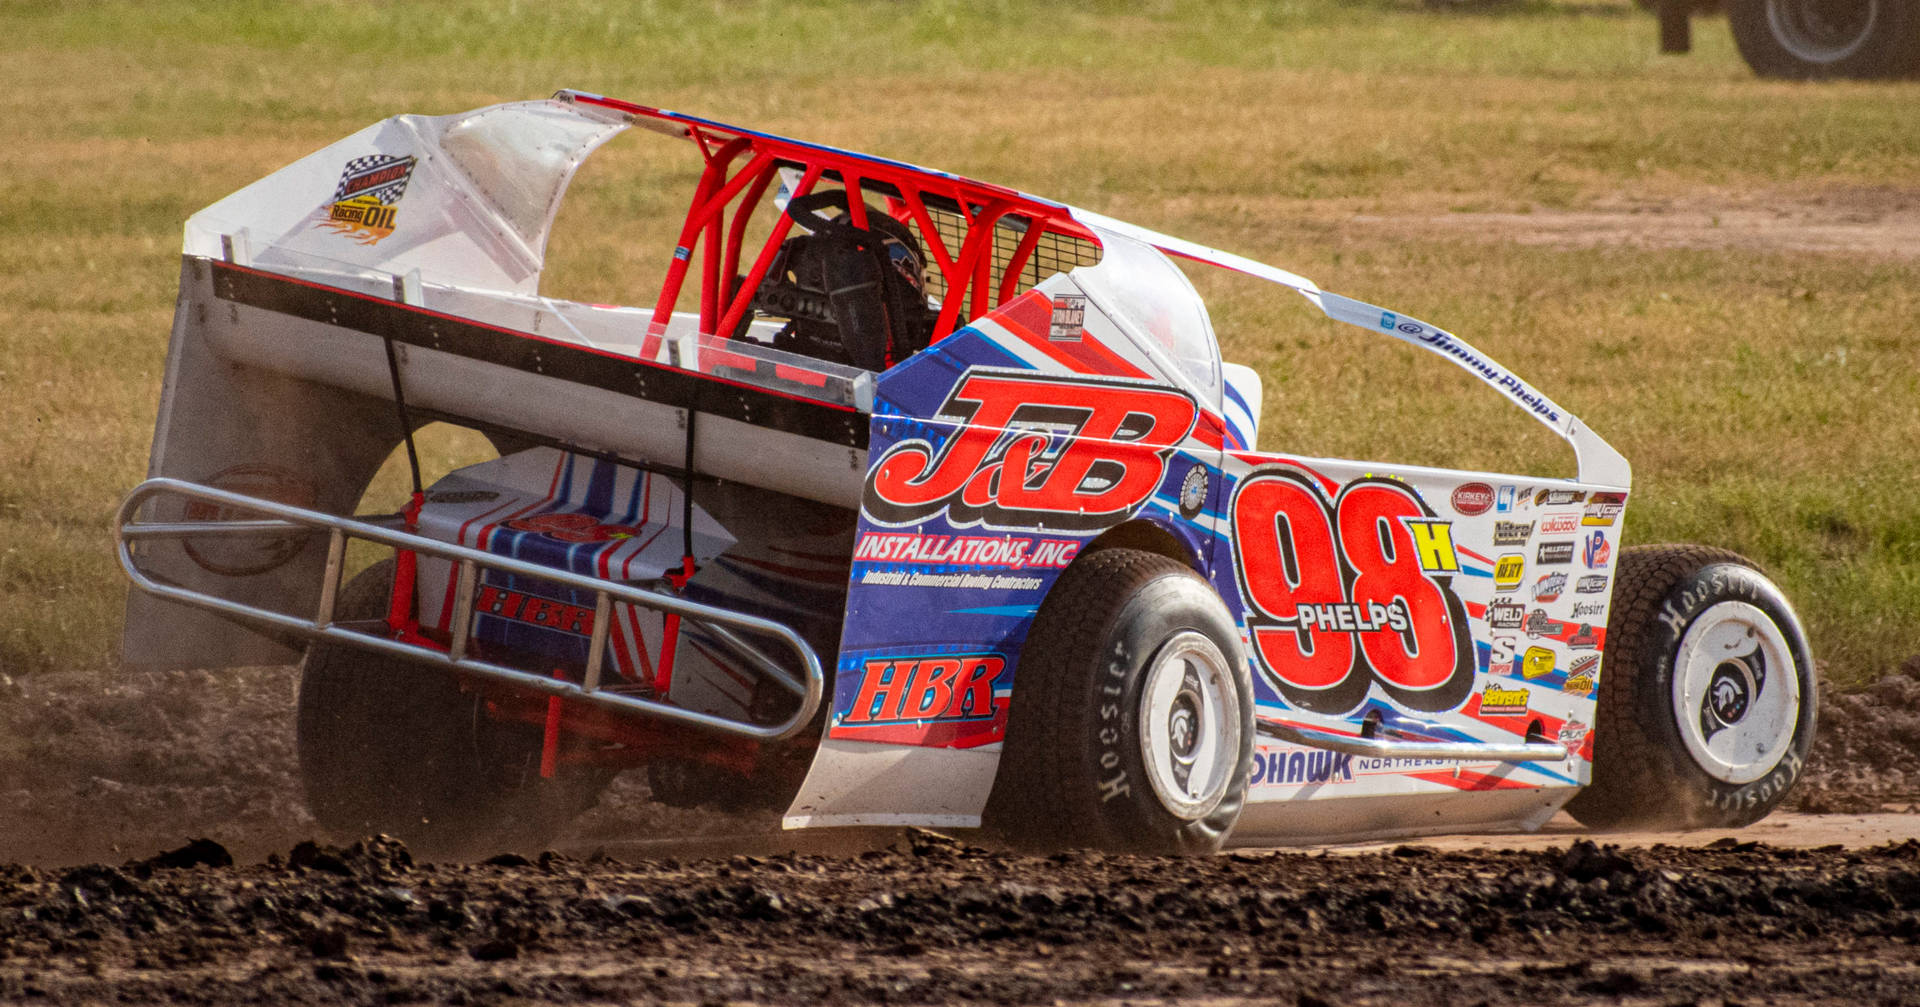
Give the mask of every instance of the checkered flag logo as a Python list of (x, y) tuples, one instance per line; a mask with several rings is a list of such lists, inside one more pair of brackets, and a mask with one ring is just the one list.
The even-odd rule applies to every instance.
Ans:
[(334, 202), (368, 194), (384, 205), (391, 205), (397, 202), (404, 194), (415, 160), (412, 156), (370, 155), (352, 159), (347, 162), (333, 197)]

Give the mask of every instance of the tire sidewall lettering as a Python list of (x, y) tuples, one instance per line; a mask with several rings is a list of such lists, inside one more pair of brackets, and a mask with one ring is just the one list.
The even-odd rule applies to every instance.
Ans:
[[(1099, 717), (1089, 721), (1087, 752), (1096, 771), (1090, 774), (1099, 805), (1106, 806), (1121, 798), (1158, 803), (1143, 775), (1146, 771), (1140, 752), (1140, 725), (1136, 715), (1149, 664), (1163, 641), (1189, 629), (1210, 638), (1232, 662), (1240, 649), (1229, 622), (1213, 627), (1200, 620), (1167, 615), (1162, 609), (1165, 603), (1177, 604), (1178, 593), (1191, 587), (1205, 592), (1217, 607), (1220, 603), (1210, 588), (1190, 573), (1166, 578), (1136, 594), (1135, 604), (1122, 611), (1109, 629), (1111, 642), (1101, 678), (1090, 692)], [(1242, 746), (1244, 756), (1236, 770), (1243, 781), (1251, 770), (1251, 732), (1249, 724)], [(1242, 699), (1242, 707), (1251, 719), (1253, 697), (1249, 691)], [(1229, 815), (1237, 818), (1239, 801), (1230, 801)], [(1101, 696), (1117, 692), (1119, 703), (1105, 701)], [(1218, 613), (1223, 621), (1227, 616), (1223, 605)], [(1137, 808), (1126, 814), (1138, 815)]]
[[(1653, 686), (1640, 694), (1642, 723), (1651, 725), (1678, 773), (1711, 809), (1734, 811), (1772, 805), (1800, 778), (1815, 728), (1812, 701), (1816, 690), (1807, 642), (1783, 597), (1758, 571), (1733, 563), (1715, 563), (1679, 580), (1668, 592), (1651, 623), (1643, 659), (1655, 672)], [(1801, 696), (1793, 738), (1778, 764), (1761, 778), (1745, 784), (1730, 784), (1707, 775), (1688, 755), (1673, 717), (1671, 696), (1680, 672), (1678, 654), (1681, 642), (1697, 618), (1714, 605), (1726, 601), (1745, 602), (1760, 610), (1781, 630), (1788, 643)]]

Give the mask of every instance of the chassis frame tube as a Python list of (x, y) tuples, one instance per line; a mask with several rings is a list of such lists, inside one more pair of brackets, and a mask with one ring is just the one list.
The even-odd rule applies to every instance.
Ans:
[(1549, 742), (1531, 742), (1512, 744), (1419, 741), (1374, 737), (1355, 737), (1270, 721), (1263, 720), (1257, 723), (1257, 733), (1289, 743), (1352, 755), (1397, 758), (1446, 759), (1510, 762), (1559, 761), (1568, 757), (1568, 750), (1560, 744)]
[[(133, 586), (152, 595), (310, 639), (342, 643), (435, 666), (552, 697), (602, 708), (618, 714), (664, 719), (702, 730), (764, 741), (783, 741), (804, 732), (820, 707), (825, 677), (817, 654), (797, 632), (782, 623), (628, 585), (455, 545), (407, 532), (176, 479), (158, 478), (141, 483), (123, 501), (114, 518), (116, 554)], [(336, 622), (332, 611), (343, 569), (344, 543), (350, 537), (449, 559), (456, 565), (457, 593), (470, 597), (481, 568), (540, 579), (595, 594), (597, 615), (583, 684), (467, 657), (462, 633), (447, 651), (347, 628)], [(800, 707), (784, 721), (769, 725), (746, 723), (640, 697), (606, 693), (598, 689), (611, 620), (606, 617), (614, 600), (681, 616), (712, 629), (730, 647), (743, 647), (754, 665), (801, 698)], [(155, 580), (138, 567), (133, 548), (138, 541), (204, 536), (323, 532), (329, 536), (329, 555), (317, 613), (309, 618), (246, 605), (201, 591)], [(146, 502), (168, 494), (268, 516), (271, 520), (142, 522), (136, 516)], [(797, 657), (806, 671), (802, 682), (727, 627), (778, 640)], [(455, 630), (471, 624), (457, 613)]]

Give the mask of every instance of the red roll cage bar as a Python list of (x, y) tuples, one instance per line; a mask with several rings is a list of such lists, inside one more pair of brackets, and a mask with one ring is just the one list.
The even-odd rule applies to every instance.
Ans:
[[(1045, 232), (1100, 245), (1093, 231), (1074, 220), (1064, 204), (951, 174), (578, 91), (561, 91), (557, 98), (621, 112), (651, 130), (694, 141), (705, 162), (642, 346), (641, 356), (650, 358), (657, 352), (696, 253), (700, 256), (700, 334), (711, 336), (735, 331), (794, 221), (782, 213), (743, 279), (738, 272), (747, 224), (779, 169), (790, 168), (803, 172), (789, 198), (806, 196), (823, 178), (840, 183), (849, 193), (881, 195), (891, 216), (917, 225), (932, 265), (945, 281), (945, 296), (931, 336), (935, 342), (1014, 296), (1024, 268)], [(1005, 265), (998, 288), (991, 289), (995, 229), (1007, 217), (1023, 221), (1026, 229)], [(929, 206), (958, 215), (967, 227), (960, 249), (949, 249), (929, 211)], [(846, 200), (853, 227), (867, 228), (865, 198)], [(733, 167), (746, 154), (745, 165)]]

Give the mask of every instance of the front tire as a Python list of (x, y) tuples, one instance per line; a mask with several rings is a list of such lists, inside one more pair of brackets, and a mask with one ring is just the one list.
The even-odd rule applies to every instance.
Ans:
[(1920, 0), (1728, 0), (1728, 17), (1737, 48), (1759, 76), (1794, 79), (1907, 77), (1920, 69)]
[(1783, 594), (1749, 561), (1731, 552), (1699, 546), (1649, 546), (1624, 549), (1620, 559), (1596, 717), (1593, 780), (1566, 807), (1581, 823), (1598, 829), (1648, 826), (1739, 827), (1761, 819), (1782, 800), (1801, 772), (1814, 739), (1817, 705), (1813, 665), (1802, 626)]
[(1217, 851), (1243, 809), (1253, 749), (1254, 713), (1251, 676), (1232, 619), (1210, 585), (1187, 567), (1162, 555), (1114, 547), (1085, 556), (1066, 571), (1035, 618), (1018, 670), (1007, 739), (985, 824), (1018, 845), (1033, 847), (1084, 847), (1127, 852), (1197, 854)]

